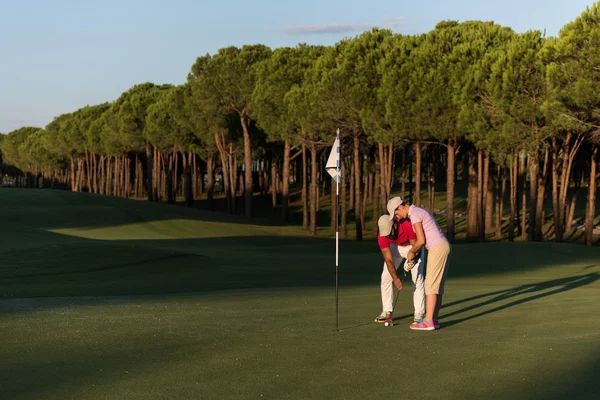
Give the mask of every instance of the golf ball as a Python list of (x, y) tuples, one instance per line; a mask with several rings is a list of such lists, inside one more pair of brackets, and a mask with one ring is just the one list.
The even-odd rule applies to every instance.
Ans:
[(385, 322), (385, 325), (386, 327), (390, 325), (389, 324), (388, 322)]

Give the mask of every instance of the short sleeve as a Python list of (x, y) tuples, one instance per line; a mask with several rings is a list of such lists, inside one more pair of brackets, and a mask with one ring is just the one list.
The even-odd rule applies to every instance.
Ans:
[(413, 206), (411, 206), (409, 217), (413, 226), (414, 224), (418, 223), (423, 223), (423, 210), (417, 207)]
[(389, 247), (390, 241), (385, 237), (378, 235), (378, 242), (380, 249), (384, 249)]

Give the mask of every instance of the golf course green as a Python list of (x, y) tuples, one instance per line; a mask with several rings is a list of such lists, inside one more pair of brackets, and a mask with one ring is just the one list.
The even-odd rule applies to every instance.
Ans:
[(65, 191), (0, 188), (0, 399), (377, 399), (600, 399), (600, 248), (573, 244), (504, 242), (455, 245), (440, 317), (441, 329), (431, 332), (413, 332), (408, 328), (412, 319), (412, 283), (408, 279), (398, 299), (393, 328), (372, 322), (381, 309), (379, 287), (383, 259), (374, 240), (340, 242), (339, 332), (335, 330), (335, 240), (309, 236), (298, 226), (274, 226), (242, 217), (153, 203)]

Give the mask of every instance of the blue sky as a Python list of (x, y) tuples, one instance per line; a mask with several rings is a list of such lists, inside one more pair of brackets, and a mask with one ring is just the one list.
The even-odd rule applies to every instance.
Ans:
[(265, 0), (241, 1), (163, 0), (0, 0), (0, 132), (7, 133), (22, 126), (44, 126), (56, 116), (90, 104), (112, 101), (134, 84), (145, 82), (180, 84), (184, 82), (191, 66), (197, 57), (226, 46), (262, 43), (274, 48), (302, 43), (330, 45), (345, 37), (354, 36), (373, 26), (387, 27), (398, 33), (413, 34), (430, 31), (440, 20), (491, 20), (520, 32), (533, 29), (546, 30), (548, 36), (556, 36), (562, 26), (576, 18), (593, 0), (419, 0), (307, 0), (294, 2)]

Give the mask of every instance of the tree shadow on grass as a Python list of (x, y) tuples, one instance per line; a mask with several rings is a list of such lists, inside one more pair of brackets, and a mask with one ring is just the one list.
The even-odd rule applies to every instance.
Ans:
[(521, 285), (513, 288), (470, 297), (443, 305), (443, 309), (451, 306), (492, 296), (492, 298), (464, 308), (459, 310), (447, 313), (443, 313), (440, 317), (445, 318), (451, 317), (510, 299), (516, 299), (509, 303), (497, 306), (466, 317), (455, 319), (444, 323), (443, 328), (448, 327), (473, 319), (525, 303), (585, 286), (594, 283), (600, 278), (600, 274), (593, 272), (588, 274), (558, 279), (531, 284)]

